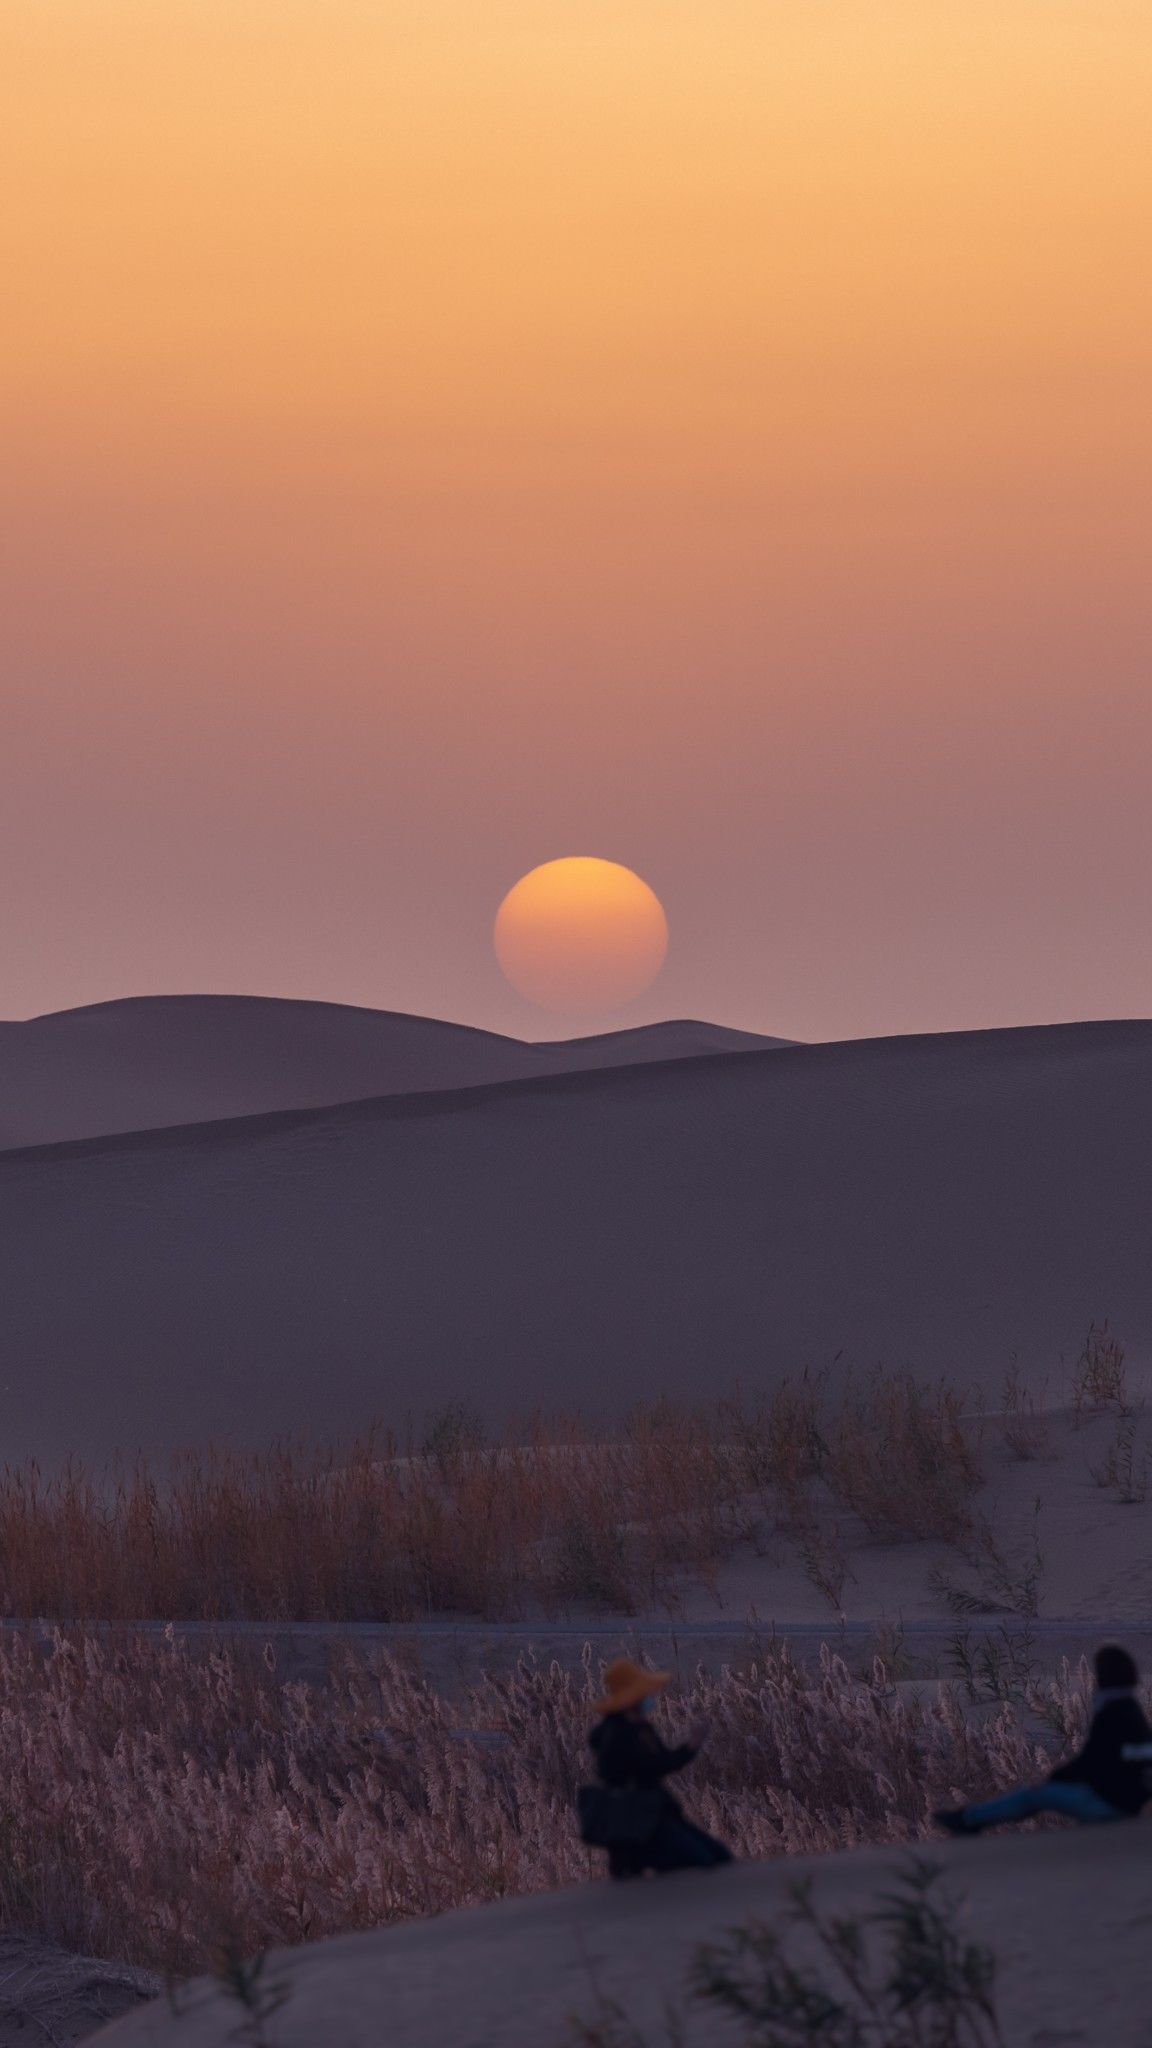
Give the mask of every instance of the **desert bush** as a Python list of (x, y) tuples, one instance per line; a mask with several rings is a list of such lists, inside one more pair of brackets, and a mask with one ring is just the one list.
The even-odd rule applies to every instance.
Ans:
[(954, 1614), (970, 1616), (989, 1613), (1014, 1613), (1028, 1620), (1038, 1617), (1046, 1561), (1040, 1535), (1041, 1499), (1034, 1498), (1030, 1529), (1024, 1542), (1006, 1551), (985, 1518), (975, 1517), (966, 1532), (954, 1539), (976, 1582), (965, 1583), (939, 1566), (930, 1573), (928, 1584)]
[(825, 1381), (805, 1376), (796, 1382), (785, 1378), (753, 1407), (734, 1397), (720, 1402), (719, 1425), (731, 1490), (736, 1494), (751, 1493), (759, 1497), (762, 1509), (780, 1525), (791, 1530), (808, 1527), (812, 1519), (811, 1488), (823, 1475), (828, 1457), (827, 1418), (829, 1398)]
[(949, 1645), (948, 1664), (969, 1703), (1006, 1699), (1028, 1703), (1036, 1712), (1038, 1693), (1041, 1683), (1036, 1661), (1036, 1645), (1033, 1631), (1027, 1621), (1022, 1629), (1010, 1629), (1001, 1623), (995, 1631), (983, 1633), (974, 1640), (970, 1628), (956, 1628)]
[(815, 1526), (798, 1534), (797, 1545), (805, 1576), (836, 1613), (842, 1613), (844, 1587), (847, 1580), (854, 1579), (837, 1532)]
[[(793, 1885), (778, 1925), (752, 1920), (735, 1927), (723, 1942), (701, 1944), (696, 1950), (686, 1988), (687, 2000), (713, 2008), (738, 2024), (746, 2048), (954, 2048), (995, 2048), (1004, 2040), (997, 2021), (994, 1991), (997, 1966), (993, 1951), (960, 1933), (962, 1901), (939, 1888), (940, 1868), (918, 1857), (893, 1872), (891, 1889), (872, 1910), (851, 1916), (825, 1914), (819, 1910), (810, 1878)], [(575, 2019), (568, 2032), (569, 2048), (650, 2048), (621, 2003), (601, 1997), (592, 2015)], [(673, 2005), (662, 2029), (663, 2048), (679, 2048), (686, 2035), (682, 2014)]]
[[(817, 2041), (831, 2048), (921, 2048), (929, 2040), (937, 2048), (992, 2048), (1002, 2040), (993, 1998), (997, 1963), (991, 1950), (959, 1932), (960, 1902), (938, 1888), (940, 1868), (918, 1857), (894, 1875), (891, 1891), (869, 1912), (850, 1917), (821, 1914), (810, 1879), (793, 1887), (783, 1931), (756, 1921), (736, 1930), (723, 1944), (704, 1944), (697, 1953), (691, 1978), (695, 1996), (741, 2022), (749, 2048), (798, 2048)], [(788, 1933), (799, 1930), (819, 1960), (795, 1960), (789, 1953)], [(881, 1953), (875, 1953), (873, 1936), (880, 1936)]]
[(1138, 1407), (1126, 1407), (1118, 1413), (1113, 1437), (1102, 1460), (1090, 1467), (1091, 1475), (1098, 1485), (1113, 1492), (1118, 1502), (1125, 1505), (1142, 1504), (1147, 1500), (1149, 1488), (1149, 1452), (1140, 1442), (1139, 1429), (1143, 1404)]
[[(178, 1974), (212, 1967), (221, 1954), (243, 1954), (587, 1878), (600, 1868), (576, 1838), (572, 1811), (599, 1674), (525, 1662), (451, 1703), (386, 1657), (345, 1659), (322, 1688), (278, 1681), (271, 1652), (255, 1664), (223, 1643), (198, 1656), (173, 1636), (144, 1638), (59, 1629), (46, 1652), (15, 1632), (0, 1640), (0, 1917), (7, 1928), (33, 1930), (73, 1950)], [(909, 1699), (893, 1688), (880, 1664), (864, 1682), (828, 1651), (810, 1673), (781, 1649), (740, 1673), (698, 1674), (663, 1717), (670, 1732), (688, 1719), (711, 1718), (714, 1734), (684, 1787), (691, 1811), (744, 1855), (768, 1856), (922, 1837), (935, 1806), (989, 1794), (1047, 1767), (1049, 1759), (1028, 1735), (1023, 1708), (1004, 1702), (977, 1724), (950, 1687)], [(1050, 1689), (1049, 1720), (1063, 1712), (1069, 1731), (1082, 1725), (1087, 1677), (1068, 1674)]]
[(826, 1466), (827, 1481), (834, 1496), (858, 1514), (872, 1535), (892, 1541), (934, 1538), (956, 1542), (971, 1526), (971, 1500), (980, 1482), (980, 1471), (962, 1424), (962, 1403), (956, 1390), (943, 1384), (927, 1390), (908, 1374), (877, 1371), (862, 1385), (849, 1389), (834, 1419)]
[(1123, 1412), (1127, 1405), (1127, 1376), (1125, 1346), (1112, 1331), (1107, 1317), (1102, 1324), (1091, 1323), (1073, 1370), (1072, 1389), (1072, 1407), (1075, 1414), (1098, 1411), (1114, 1404)]
[(1037, 1409), (1034, 1397), (1023, 1385), (1017, 1358), (1013, 1357), (1005, 1375), (1001, 1400), (1002, 1431), (1005, 1443), (1017, 1461), (1028, 1462), (1048, 1456), (1050, 1448), (1050, 1431), (1045, 1417)]
[(162, 1618), (403, 1622), (444, 1613), (496, 1618), (573, 1606), (628, 1613), (644, 1605), (674, 1605), (685, 1573), (710, 1576), (740, 1542), (781, 1530), (798, 1542), (808, 1574), (835, 1606), (847, 1574), (835, 1521), (837, 1509), (853, 1510), (875, 1536), (901, 1540), (972, 1535), (970, 1499), (980, 1477), (952, 1389), (924, 1389), (910, 1375), (878, 1373), (834, 1398), (820, 1380), (783, 1384), (757, 1404), (731, 1399), (704, 1410), (660, 1402), (633, 1409), (614, 1436), (593, 1436), (578, 1418), (535, 1419), (494, 1443), (463, 1407), (444, 1410), (415, 1444), (377, 1427), (346, 1448), (283, 1442), (261, 1453), (209, 1450), (95, 1475), (76, 1462), (49, 1476), (32, 1463), (0, 1471), (0, 1614), (69, 1620)]

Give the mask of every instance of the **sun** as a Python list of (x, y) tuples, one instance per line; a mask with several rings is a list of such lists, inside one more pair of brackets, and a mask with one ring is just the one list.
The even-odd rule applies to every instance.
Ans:
[(662, 905), (651, 887), (628, 867), (600, 858), (571, 856), (548, 861), (525, 874), (504, 897), (495, 920), (494, 947), (505, 977), (517, 991), (542, 1008), (574, 1015), (613, 1010), (639, 996), (652, 984), (664, 961), (668, 944), (668, 925)]

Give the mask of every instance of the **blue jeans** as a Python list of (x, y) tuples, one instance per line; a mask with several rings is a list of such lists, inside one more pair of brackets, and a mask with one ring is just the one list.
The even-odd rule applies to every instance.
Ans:
[(1095, 1823), (1118, 1820), (1126, 1817), (1085, 1784), (1057, 1782), (1024, 1787), (983, 1803), (966, 1806), (963, 1810), (966, 1823), (973, 1827), (986, 1827), (1023, 1820), (1042, 1813), (1055, 1813), (1082, 1823)]

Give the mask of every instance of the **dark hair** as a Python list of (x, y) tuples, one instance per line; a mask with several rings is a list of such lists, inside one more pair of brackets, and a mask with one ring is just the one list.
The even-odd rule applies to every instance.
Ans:
[(1119, 1689), (1136, 1687), (1138, 1680), (1138, 1671), (1135, 1661), (1127, 1651), (1117, 1646), (1104, 1646), (1095, 1655), (1095, 1669), (1098, 1686), (1102, 1689)]

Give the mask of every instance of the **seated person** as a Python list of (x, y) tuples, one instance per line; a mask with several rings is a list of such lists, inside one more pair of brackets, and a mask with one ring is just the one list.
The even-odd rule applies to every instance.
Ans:
[(1052, 1772), (1046, 1783), (1021, 1788), (988, 1801), (939, 1811), (933, 1816), (941, 1827), (956, 1835), (972, 1834), (992, 1826), (1026, 1819), (1041, 1813), (1056, 1813), (1086, 1824), (1136, 1817), (1152, 1794), (1147, 1778), (1152, 1760), (1152, 1731), (1136, 1696), (1138, 1674), (1134, 1659), (1121, 1647), (1102, 1647), (1094, 1659), (1097, 1686), (1086, 1743), (1075, 1757)]

